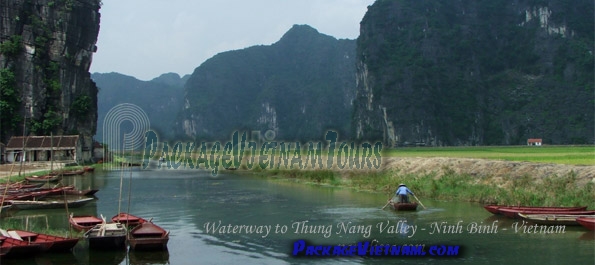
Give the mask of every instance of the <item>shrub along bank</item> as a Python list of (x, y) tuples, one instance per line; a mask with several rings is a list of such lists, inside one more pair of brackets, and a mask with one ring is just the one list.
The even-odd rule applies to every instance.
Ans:
[(328, 185), (372, 192), (391, 194), (397, 187), (399, 183), (406, 183), (409, 188), (414, 191), (419, 198), (424, 198), (444, 200), (468, 201), (489, 204), (523, 205), (542, 206), (572, 206), (587, 205), (589, 209), (595, 208), (595, 186), (592, 181), (585, 184), (577, 184), (577, 178), (575, 174), (569, 173), (563, 176), (556, 176), (540, 179), (526, 175), (518, 177), (506, 176), (497, 176), (479, 177), (468, 174), (461, 174), (444, 167), (440, 176), (433, 172), (427, 173), (401, 173), (397, 170), (359, 171), (317, 170), (261, 170), (257, 167), (252, 170), (238, 170), (240, 174), (250, 172), (267, 178), (291, 181), (320, 185)]

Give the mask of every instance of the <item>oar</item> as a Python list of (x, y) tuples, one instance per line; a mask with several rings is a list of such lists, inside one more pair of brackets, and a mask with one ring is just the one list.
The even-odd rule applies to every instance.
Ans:
[(387, 207), (390, 203), (390, 200), (388, 200), (387, 204), (382, 207), (381, 210), (384, 210), (386, 206)]
[(414, 197), (420, 204), (424, 209), (427, 209), (419, 199), (413, 194)]

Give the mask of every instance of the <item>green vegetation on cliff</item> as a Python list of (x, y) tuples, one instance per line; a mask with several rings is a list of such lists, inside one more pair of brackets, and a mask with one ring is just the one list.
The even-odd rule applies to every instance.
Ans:
[(355, 69), (354, 64), (355, 40), (341, 40), (319, 33), (314, 29), (305, 25), (295, 25), (277, 42), (269, 46), (255, 46), (240, 50), (225, 52), (215, 56), (197, 67), (185, 86), (185, 99), (187, 103), (181, 115), (177, 128), (188, 137), (204, 140), (213, 139), (226, 139), (235, 131), (259, 131), (263, 134), (268, 131), (274, 133), (275, 139), (282, 139), (287, 141), (300, 140), (315, 140), (323, 138), (328, 129), (338, 131), (342, 138), (347, 138), (349, 133), (351, 106), (355, 88)]
[(101, 0), (26, 0), (2, 0), (0, 4), (0, 80), (1, 142), (6, 143), (11, 136), (27, 134), (38, 135), (79, 134), (83, 150), (91, 150), (93, 133), (95, 132), (97, 115), (97, 88), (90, 78), (89, 70), (99, 31), (99, 12)]
[(547, 144), (582, 144), (595, 142), (594, 86), (593, 27), (594, 2), (585, 0), (523, 1), (512, 2), (503, 0), (457, 1), (428, 1), (378, 0), (369, 9), (361, 23), (361, 34), (358, 39), (357, 53), (359, 84), (352, 125), (357, 138), (379, 140), (392, 145), (521, 145), (529, 138), (543, 138)]

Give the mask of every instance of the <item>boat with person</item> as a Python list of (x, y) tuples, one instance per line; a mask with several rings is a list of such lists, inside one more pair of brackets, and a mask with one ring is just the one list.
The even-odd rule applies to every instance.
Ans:
[(595, 216), (584, 217), (580, 216), (582, 217), (578, 217), (576, 220), (580, 225), (590, 230), (595, 230)]
[(169, 232), (157, 225), (152, 222), (151, 220), (141, 223), (135, 227), (130, 231), (128, 240), (131, 250), (163, 250), (167, 249), (167, 244), (169, 240)]
[(570, 211), (579, 211), (586, 210), (588, 206), (565, 207), (560, 207), (554, 206), (556, 207), (542, 206), (524, 206), (502, 205), (496, 205), (492, 204), (490, 205), (483, 205), (484, 209), (493, 214), (502, 214), (499, 209), (519, 210), (540, 211), (547, 212)]
[(410, 203), (405, 203), (390, 201), (389, 204), (393, 210), (398, 211), (416, 211), (418, 206), (418, 203), (414, 202)]

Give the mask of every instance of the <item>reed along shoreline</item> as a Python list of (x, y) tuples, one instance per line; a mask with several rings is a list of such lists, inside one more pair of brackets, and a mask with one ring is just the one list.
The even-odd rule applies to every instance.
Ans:
[(359, 170), (348, 170), (335, 167), (328, 169), (261, 169), (257, 167), (250, 169), (240, 167), (239, 170), (225, 171), (237, 174), (254, 175), (278, 181), (291, 181), (313, 185), (324, 185), (385, 194), (390, 197), (400, 183), (405, 183), (421, 199), (464, 201), (486, 204), (497, 204), (543, 206), (586, 206), (590, 209), (595, 208), (595, 166), (577, 166), (508, 161), (498, 161), (483, 159), (447, 158), (422, 159), (385, 157), (381, 169)]

